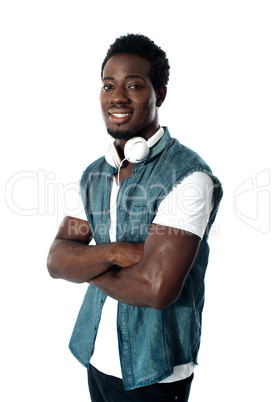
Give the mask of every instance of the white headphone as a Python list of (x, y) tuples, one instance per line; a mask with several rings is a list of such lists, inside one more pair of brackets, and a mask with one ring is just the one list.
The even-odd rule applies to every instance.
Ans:
[(120, 168), (124, 160), (128, 160), (131, 163), (139, 163), (145, 160), (149, 154), (150, 148), (156, 144), (164, 134), (164, 129), (161, 127), (155, 134), (146, 141), (143, 137), (134, 137), (127, 141), (125, 145), (124, 150), (125, 159), (122, 161), (119, 155), (114, 142), (110, 143), (107, 148), (105, 155), (106, 160), (112, 167)]

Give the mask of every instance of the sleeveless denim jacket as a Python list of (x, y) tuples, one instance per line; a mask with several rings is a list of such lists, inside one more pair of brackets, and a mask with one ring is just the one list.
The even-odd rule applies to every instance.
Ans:
[[(204, 279), (208, 261), (209, 249), (207, 241), (210, 228), (214, 221), (222, 195), (222, 188), (220, 182), (212, 173), (208, 165), (194, 152), (171, 137), (165, 126), (165, 133), (159, 142), (152, 148), (146, 160), (134, 166), (133, 175), (123, 181), (119, 189), (117, 201), (117, 241), (144, 242), (160, 203), (168, 193), (188, 175), (195, 171), (206, 172), (214, 181), (214, 206), (204, 235), (201, 241), (198, 253), (179, 297), (174, 303), (162, 310), (133, 306), (118, 302), (117, 331), (121, 366), (124, 386), (128, 390), (157, 383), (172, 374), (174, 366), (193, 362), (197, 363), (197, 357), (200, 345), (202, 312), (204, 303)], [(96, 244), (109, 242), (109, 214), (110, 180), (112, 175), (116, 173), (118, 169), (111, 167), (102, 156), (85, 170), (80, 183), (80, 192), (89, 224)], [(101, 313), (107, 296), (94, 285), (89, 285), (75, 325), (69, 346), (71, 353), (88, 369), (100, 321)]]

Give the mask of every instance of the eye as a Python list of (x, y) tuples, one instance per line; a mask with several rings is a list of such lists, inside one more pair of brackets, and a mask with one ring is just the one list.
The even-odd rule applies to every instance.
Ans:
[(142, 86), (138, 84), (132, 84), (127, 87), (130, 89), (137, 90), (141, 90), (142, 88)]
[(110, 84), (107, 84), (102, 87), (102, 88), (104, 91), (108, 91), (112, 89), (114, 87)]

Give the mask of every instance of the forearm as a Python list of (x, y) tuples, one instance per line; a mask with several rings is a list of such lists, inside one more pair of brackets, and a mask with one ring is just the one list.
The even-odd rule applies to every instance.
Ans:
[(121, 302), (131, 305), (146, 307), (155, 307), (154, 302), (154, 291), (151, 280), (141, 273), (143, 264), (141, 262), (119, 271), (115, 270), (107, 272), (89, 281), (90, 284), (94, 284), (109, 296)]
[[(163, 280), (162, 272), (163, 268), (162, 258), (157, 255), (147, 256), (143, 252), (143, 256), (140, 261), (120, 270), (112, 270), (92, 279), (89, 283), (95, 285), (107, 295), (123, 303), (135, 306), (146, 307), (150, 307), (158, 309), (162, 309), (173, 302), (177, 296), (174, 296), (173, 291), (170, 291), (171, 287), (167, 290), (167, 285), (169, 281)], [(168, 298), (164, 295), (168, 293)]]
[(78, 283), (86, 282), (102, 274), (107, 272), (115, 266), (113, 265), (126, 266), (135, 263), (142, 257), (143, 244), (121, 242), (117, 243), (107, 243), (99, 245), (89, 245), (76, 241), (64, 239), (56, 239), (51, 246), (47, 263), (49, 272), (52, 277), (66, 280)]
[(138, 262), (119, 271), (113, 271), (107, 272), (89, 282), (95, 285), (108, 295), (119, 301), (130, 305), (162, 309), (167, 307), (178, 299), (181, 293), (187, 276), (191, 268), (200, 244), (200, 237), (181, 230), (171, 230), (171, 228), (152, 224), (152, 226), (145, 242), (142, 259)]

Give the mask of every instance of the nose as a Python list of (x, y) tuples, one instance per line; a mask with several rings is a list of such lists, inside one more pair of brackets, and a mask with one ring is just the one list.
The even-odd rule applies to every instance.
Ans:
[(121, 86), (118, 86), (114, 88), (110, 96), (109, 101), (112, 104), (121, 104), (130, 103), (130, 100), (128, 96), (127, 95), (126, 89)]

